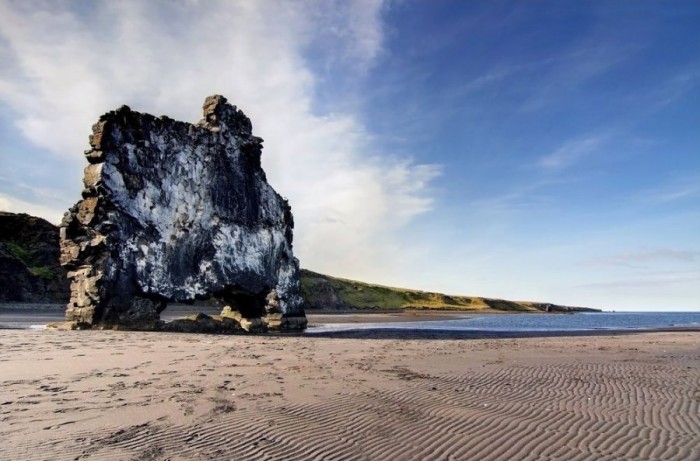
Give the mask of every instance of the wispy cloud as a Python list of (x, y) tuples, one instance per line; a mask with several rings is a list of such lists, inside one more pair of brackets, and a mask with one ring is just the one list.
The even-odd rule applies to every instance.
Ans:
[(661, 205), (692, 199), (696, 199), (700, 197), (700, 177), (696, 175), (691, 177), (680, 178), (667, 184), (648, 190), (639, 194), (635, 199), (646, 204)]
[[(696, 271), (685, 271), (681, 272), (661, 272), (638, 277), (634, 277), (609, 281), (584, 284), (578, 286), (578, 288), (595, 289), (629, 290), (630, 289), (654, 289), (669, 285), (685, 285), (692, 286), (700, 281), (700, 272)], [(663, 308), (667, 308), (670, 306), (658, 306)]]
[(490, 214), (511, 214), (517, 212), (530, 210), (534, 206), (541, 206), (543, 202), (550, 200), (549, 196), (543, 190), (562, 184), (568, 184), (569, 181), (562, 179), (547, 179), (543, 180), (536, 180), (517, 185), (511, 185), (506, 192), (486, 198), (473, 201), (469, 207), (475, 212)]
[(515, 75), (523, 66), (511, 66), (498, 68), (465, 82), (450, 93), (450, 97), (454, 98), (475, 92), (481, 91), (489, 86), (499, 84), (502, 82)]
[(588, 259), (584, 264), (592, 266), (621, 266), (638, 268), (642, 265), (667, 262), (672, 262), (691, 263), (700, 260), (700, 251), (688, 250), (681, 250), (665, 248), (659, 248), (655, 249), (644, 249)]
[(690, 91), (696, 88), (700, 85), (700, 70), (696, 69), (687, 69), (677, 73), (658, 85), (650, 95), (652, 99), (651, 110), (658, 110), (680, 99)]
[(537, 165), (546, 170), (559, 170), (570, 166), (576, 163), (580, 160), (591, 155), (594, 155), (607, 139), (607, 136), (601, 135), (593, 135), (568, 141), (553, 151), (539, 158)]
[(537, 61), (532, 69), (537, 72), (538, 77), (520, 108), (520, 112), (529, 113), (542, 110), (552, 105), (557, 105), (570, 98), (572, 93), (577, 92), (589, 82), (604, 75), (631, 57), (642, 46), (638, 44), (612, 45), (600, 37), (593, 35), (581, 43), (574, 43), (569, 50), (564, 51), (558, 56), (545, 60)]
[[(244, 1), (182, 1), (169, 3), (133, 1), (87, 3), (77, 2), (0, 2), (0, 102), (15, 114), (17, 127), (28, 141), (54, 155), (54, 161), (81, 172), (85, 162), (82, 155), (91, 126), (100, 114), (126, 103), (134, 109), (194, 122), (202, 115), (199, 108), (205, 95), (222, 93), (252, 118), (255, 133), (266, 140), (262, 163), (273, 186), (290, 199), (295, 217), (295, 251), (305, 266), (343, 275), (382, 272), (388, 261), (383, 248), (408, 221), (432, 208), (430, 184), (440, 170), (437, 166), (415, 164), (410, 158), (397, 158), (394, 153), (375, 150), (371, 133), (357, 112), (314, 113), (314, 96), (319, 79), (313, 59), (325, 60), (360, 79), (382, 52), (384, 32), (381, 14), (386, 5), (379, 0), (286, 2)], [(3, 209), (30, 211), (55, 220), (71, 203), (67, 201), (60, 207), (48, 207), (39, 194), (33, 204), (5, 194), (0, 204)], [(10, 151), (0, 139), (0, 156)], [(76, 184), (75, 201), (81, 188)]]

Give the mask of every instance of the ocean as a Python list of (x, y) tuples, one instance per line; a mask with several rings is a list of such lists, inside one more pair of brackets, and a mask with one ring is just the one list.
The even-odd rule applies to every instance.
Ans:
[(371, 330), (454, 331), (474, 331), (499, 333), (504, 332), (553, 332), (611, 330), (646, 330), (676, 327), (689, 327), (700, 326), (700, 312), (624, 312), (622, 313), (584, 313), (562, 314), (492, 314), (480, 316), (473, 313), (462, 319), (456, 319), (418, 322), (333, 324), (320, 325), (309, 329), (307, 333), (330, 333), (346, 331)]
[[(0, 305), (0, 329), (42, 329), (47, 323), (64, 322), (65, 305), (61, 304), (19, 304), (5, 303)], [(190, 305), (178, 304), (174, 304), (168, 306), (161, 316), (163, 320), (168, 321), (199, 312), (203, 312), (209, 315), (214, 315), (220, 313), (221, 307), (198, 306), (194, 307)]]

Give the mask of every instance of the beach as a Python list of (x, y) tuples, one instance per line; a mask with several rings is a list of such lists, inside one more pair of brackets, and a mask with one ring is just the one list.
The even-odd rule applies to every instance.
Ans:
[(296, 336), (228, 336), (110, 331), (53, 331), (1, 330), (0, 458), (4, 460), (160, 460), (249, 459), (544, 460), (700, 460), (700, 335), (697, 331), (655, 332), (585, 336), (465, 339), (396, 339), (380, 335), (364, 339)]

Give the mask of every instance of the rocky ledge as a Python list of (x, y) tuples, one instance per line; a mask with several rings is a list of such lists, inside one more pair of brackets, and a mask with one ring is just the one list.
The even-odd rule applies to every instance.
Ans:
[(66, 314), (67, 321), (79, 326), (114, 326), (143, 329), (157, 329), (160, 314), (170, 302), (185, 302), (213, 298), (225, 306), (222, 315), (249, 331), (302, 329), (307, 325), (300, 294), (299, 264), (292, 252), (293, 219), (290, 206), (267, 182), (261, 166), (262, 138), (253, 136), (251, 121), (221, 95), (206, 98), (203, 109), (204, 117), (198, 124), (192, 124), (136, 112), (125, 106), (103, 115), (93, 127), (83, 183), (82, 199), (66, 213), (60, 228), (61, 263), (68, 271), (71, 292)]

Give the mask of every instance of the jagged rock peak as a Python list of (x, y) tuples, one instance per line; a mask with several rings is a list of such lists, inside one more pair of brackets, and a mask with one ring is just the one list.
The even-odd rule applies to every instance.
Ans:
[[(200, 124), (212, 130), (230, 129), (236, 132), (249, 135), (252, 135), (252, 125), (248, 117), (234, 105), (228, 104), (226, 97), (219, 95), (214, 95), (206, 98), (203, 107), (203, 119)], [(262, 138), (258, 138), (262, 142)]]
[(262, 139), (252, 135), (252, 125), (248, 117), (220, 95), (207, 97), (202, 108), (204, 117), (197, 125), (137, 112), (125, 106), (101, 116), (90, 137), (91, 149), (85, 152), (88, 163), (84, 173), (82, 199), (66, 213), (61, 226), (61, 262), (69, 271), (71, 298), (66, 314), (69, 321), (86, 324), (146, 326), (155, 324), (168, 302), (185, 302), (213, 297), (225, 306), (223, 313), (251, 329), (282, 328), (303, 328), (306, 323), (299, 291), (299, 265), (292, 252), (293, 217), (287, 201), (277, 194), (267, 182), (260, 163)]

